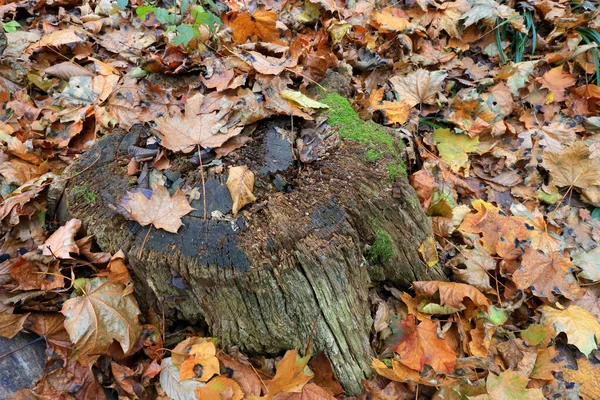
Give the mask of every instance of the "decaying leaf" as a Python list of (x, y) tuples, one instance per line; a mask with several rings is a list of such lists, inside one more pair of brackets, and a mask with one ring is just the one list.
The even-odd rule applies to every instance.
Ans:
[(438, 94), (448, 74), (444, 71), (434, 71), (432, 72), (422, 69), (416, 71), (402, 76), (395, 76), (390, 79), (393, 88), (398, 94), (401, 100), (405, 102), (411, 107), (421, 104), (434, 104)]
[(43, 252), (44, 255), (58, 257), (56, 258), (67, 259), (72, 258), (70, 254), (71, 253), (79, 254), (79, 248), (76, 243), (75, 236), (81, 227), (81, 221), (77, 219), (70, 219), (67, 223), (52, 234), (40, 248)]
[(244, 394), (238, 384), (234, 380), (224, 377), (216, 377), (204, 386), (195, 390), (199, 399), (214, 400), (228, 399), (229, 400), (240, 400), (244, 398)]
[(569, 343), (574, 345), (587, 357), (597, 346), (596, 342), (600, 342), (600, 325), (597, 318), (587, 310), (575, 305), (571, 305), (565, 309), (558, 309), (548, 306), (541, 306), (540, 309), (543, 315), (542, 322), (554, 329), (556, 333), (564, 332), (567, 336)]
[(256, 198), (253, 194), (254, 184), (254, 173), (246, 166), (238, 166), (230, 168), (228, 178), (226, 184), (233, 200), (233, 205), (232, 210), (235, 217), (240, 209), (246, 205), (256, 200)]
[(103, 278), (94, 278), (89, 280), (83, 289), (84, 293), (66, 301), (63, 306), (61, 313), (66, 316), (65, 327), (74, 345), (73, 354), (83, 365), (91, 365), (98, 357), (106, 352), (113, 340), (118, 341), (125, 354), (130, 350), (140, 334), (141, 328), (138, 321), (138, 316), (140, 312), (137, 302), (131, 293), (127, 294), (125, 285), (110, 282)]
[(562, 187), (569, 186), (585, 189), (595, 185), (600, 185), (600, 163), (596, 160), (592, 158), (588, 146), (583, 141), (578, 141), (560, 153), (545, 152), (543, 158), (543, 167), (549, 171), (552, 178), (552, 184)]
[(6, 311), (0, 311), (0, 336), (5, 337), (10, 339), (17, 335), (22, 329), (24, 324), (28, 317), (30, 313), (22, 314), (12, 314)]
[(432, 296), (439, 291), (441, 305), (446, 305), (446, 304), (458, 309), (465, 309), (464, 299), (467, 298), (476, 306), (488, 306), (491, 302), (478, 290), (472, 286), (464, 284), (451, 282), (431, 281), (418, 281), (413, 283), (414, 288), (417, 295)]

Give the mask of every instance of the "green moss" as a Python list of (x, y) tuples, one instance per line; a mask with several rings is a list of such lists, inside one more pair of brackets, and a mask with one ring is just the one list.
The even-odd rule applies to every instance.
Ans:
[(404, 162), (401, 160), (397, 161), (399, 162), (388, 164), (387, 168), (389, 176), (392, 181), (401, 176), (405, 176), (406, 177), (408, 176)]
[(376, 261), (384, 262), (389, 261), (394, 255), (394, 248), (392, 239), (388, 232), (381, 228), (379, 228), (376, 233), (376, 238), (369, 251), (369, 257), (371, 261), (378, 262)]
[(363, 121), (358, 115), (348, 100), (336, 92), (331, 92), (319, 100), (329, 106), (329, 116), (328, 123), (332, 126), (338, 128), (339, 134), (342, 139), (356, 141), (365, 147), (365, 159), (370, 162), (380, 161), (384, 159), (389, 159), (388, 171), (389, 175), (392, 180), (401, 175), (406, 175), (406, 170), (400, 154), (403, 150), (403, 146), (395, 144), (393, 137), (389, 134), (379, 125), (371, 121)]
[(95, 203), (97, 198), (97, 194), (90, 189), (89, 185), (90, 184), (86, 182), (81, 185), (77, 185), (73, 186), (72, 191), (73, 196), (81, 198), (85, 204), (91, 204)]

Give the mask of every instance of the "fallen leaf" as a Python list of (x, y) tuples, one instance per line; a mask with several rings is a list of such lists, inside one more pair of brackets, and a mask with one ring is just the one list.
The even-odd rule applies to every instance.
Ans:
[(463, 134), (453, 134), (450, 129), (444, 128), (439, 128), (434, 131), (434, 139), (437, 143), (437, 147), (440, 155), (449, 165), (453, 172), (457, 172), (468, 165), (468, 153), (477, 151), (479, 141), (477, 137), (473, 138)]
[(388, 31), (415, 31), (419, 30), (424, 31), (423, 27), (417, 25), (411, 22), (406, 18), (398, 16), (393, 15), (392, 12), (375, 12), (373, 15), (373, 20), (376, 26)]
[(48, 256), (54, 256), (61, 259), (71, 259), (70, 253), (79, 254), (79, 248), (76, 243), (75, 236), (81, 227), (81, 221), (77, 219), (72, 219), (55, 231), (46, 241), (43, 245), (39, 246), (39, 249), (43, 251), (43, 255)]
[(582, 141), (577, 141), (560, 153), (544, 152), (542, 165), (550, 174), (552, 178), (551, 183), (556, 186), (563, 187), (567, 186), (585, 189), (595, 185), (600, 185), (600, 165), (597, 160), (590, 158), (590, 151), (588, 146)]
[(120, 283), (127, 286), (132, 284), (131, 276), (127, 267), (124, 261), (125, 259), (125, 255), (122, 250), (120, 250), (111, 258), (107, 268), (99, 272), (96, 276), (99, 277), (106, 277), (109, 282)]
[(47, 348), (46, 353), (48, 359), (60, 358), (66, 362), (71, 352), (73, 345), (67, 332), (64, 325), (65, 317), (61, 314), (57, 313), (53, 314), (47, 313), (32, 313), (27, 320), (24, 328), (37, 334), (45, 340)]
[(56, 368), (49, 372), (40, 381), (34, 390), (40, 399), (73, 399), (82, 400), (86, 399), (106, 400), (104, 389), (99, 383), (94, 374), (91, 368), (76, 361), (71, 360), (61, 368)]
[(420, 104), (434, 104), (447, 75), (446, 71), (429, 71), (422, 69), (416, 71), (402, 76), (395, 76), (390, 79), (393, 88), (398, 94), (401, 100), (405, 102), (411, 107)]
[(209, 341), (207, 341), (192, 346), (189, 352), (190, 357), (189, 357), (180, 365), (180, 380), (195, 379), (202, 382), (206, 382), (214, 375), (219, 373), (219, 362), (216, 356), (216, 349), (214, 344)]
[(177, 233), (178, 229), (183, 225), (181, 218), (193, 210), (183, 192), (179, 190), (171, 197), (168, 191), (164, 186), (159, 185), (154, 187), (150, 195), (145, 194), (149, 191), (127, 192), (126, 196), (122, 199), (120, 204), (125, 211), (128, 218), (137, 222), (144, 226), (151, 224), (156, 228), (165, 230), (172, 233)]
[(301, 92), (289, 90), (285, 90), (281, 92), (282, 97), (297, 103), (303, 107), (308, 108), (318, 109), (323, 108), (329, 108), (329, 106), (325, 104), (312, 99), (301, 93)]
[(301, 392), (305, 384), (313, 377), (312, 373), (307, 374), (306, 367), (311, 356), (307, 356), (300, 358), (297, 350), (288, 350), (277, 366), (276, 374), (273, 379), (269, 382), (268, 386), (270, 395), (275, 395), (281, 392), (291, 393), (296, 393)]
[(111, 369), (112, 375), (118, 385), (127, 393), (138, 398), (142, 396), (143, 387), (140, 383), (134, 380), (136, 373), (131, 369), (126, 366), (120, 365), (113, 361), (111, 364)]
[(481, 291), (487, 291), (492, 290), (490, 283), (490, 271), (496, 271), (497, 261), (483, 248), (477, 245), (474, 249), (469, 249), (461, 250), (459, 255), (450, 260), (446, 265), (452, 268), (457, 279), (463, 282), (474, 286)]
[(556, 358), (559, 354), (555, 346), (551, 346), (539, 351), (537, 355), (533, 371), (530, 375), (530, 378), (535, 379), (541, 379), (550, 381), (554, 380), (554, 373), (563, 369), (565, 361), (555, 362), (551, 361)]
[(162, 359), (161, 365), (162, 369), (160, 373), (159, 380), (162, 388), (167, 395), (174, 400), (198, 400), (196, 394), (196, 390), (203, 387), (206, 383), (199, 382), (191, 379), (180, 382), (179, 369), (173, 363), (173, 361), (171, 357)]
[(5, 337), (11, 339), (19, 333), (23, 329), (23, 325), (27, 319), (30, 313), (22, 314), (12, 314), (7, 311), (0, 311), (0, 336)]
[(274, 42), (278, 40), (279, 36), (279, 32), (276, 26), (277, 17), (277, 13), (270, 11), (257, 11), (252, 14), (245, 12), (238, 14), (236, 18), (232, 21), (231, 26), (233, 33), (233, 38), (235, 42), (241, 44), (256, 37), (265, 42)]
[(579, 267), (582, 271), (578, 273), (578, 277), (585, 279), (596, 282), (596, 281), (600, 281), (600, 246), (586, 253), (583, 249), (578, 249), (572, 252), (571, 253), (572, 261), (575, 266)]
[(464, 299), (467, 298), (471, 300), (476, 307), (488, 306), (492, 303), (486, 298), (484, 294), (472, 286), (464, 284), (451, 282), (431, 281), (417, 281), (412, 283), (417, 296), (432, 296), (439, 292), (440, 300), (440, 305), (446, 305), (446, 304), (458, 309), (465, 309)]
[(211, 380), (203, 387), (196, 389), (196, 394), (198, 399), (207, 400), (221, 400), (225, 399), (230, 400), (241, 400), (244, 398), (244, 394), (238, 384), (234, 380), (220, 376)]
[(469, 398), (475, 400), (482, 400), (486, 399), (495, 400), (515, 400), (519, 399), (528, 400), (544, 400), (545, 398), (541, 389), (527, 389), (528, 379), (516, 372), (511, 370), (507, 370), (497, 375), (490, 373), (488, 376), (486, 384), (487, 395), (481, 395)]
[(564, 93), (565, 89), (575, 85), (576, 81), (575, 76), (571, 74), (564, 71), (562, 65), (554, 68), (544, 74), (542, 78), (539, 78), (539, 82), (541, 83), (553, 93), (554, 97), (554, 102), (564, 101), (565, 99)]
[(242, 364), (229, 356), (223, 354), (219, 356), (219, 360), (224, 367), (232, 371), (231, 378), (238, 383), (243, 392), (247, 395), (259, 396), (263, 386), (259, 377), (252, 367)]
[(400, 357), (400, 362), (410, 368), (421, 372), (426, 364), (430, 366), (439, 373), (447, 374), (453, 371), (456, 360), (456, 354), (448, 345), (445, 341), (439, 338), (437, 334), (437, 323), (427, 319), (423, 320), (417, 327), (414, 315), (410, 315), (402, 321), (403, 336), (397, 345), (394, 350)]
[(85, 292), (81, 295), (68, 300), (64, 303), (61, 313), (66, 316), (65, 327), (74, 346), (73, 356), (86, 366), (92, 364), (101, 355), (107, 351), (113, 340), (117, 340), (126, 355), (136, 341), (141, 331), (138, 319), (140, 312), (137, 302), (131, 293), (125, 294), (126, 287), (121, 284), (109, 282), (103, 278), (93, 278), (88, 281), (84, 288)]
[(567, 335), (568, 343), (574, 345), (587, 357), (591, 352), (597, 348), (597, 342), (600, 342), (600, 325), (597, 318), (587, 310), (575, 305), (571, 305), (566, 309), (558, 309), (545, 305), (538, 308), (542, 313), (542, 318), (541, 322), (554, 329), (556, 334), (563, 332)]
[(513, 274), (513, 281), (519, 289), (526, 289), (530, 288), (535, 295), (539, 297), (545, 297), (551, 302), (557, 301), (556, 296), (552, 293), (557, 293), (570, 299), (575, 299), (581, 296), (582, 292), (575, 278), (574, 274), (575, 268), (569, 259), (556, 252), (547, 255), (540, 251), (527, 247), (520, 266)]
[(597, 377), (600, 376), (600, 367), (591, 363), (587, 358), (579, 358), (577, 361), (577, 369), (565, 368), (562, 369), (562, 374), (565, 380), (569, 382), (580, 384), (581, 386), (579, 395), (585, 400), (592, 400), (600, 398), (600, 382)]
[(233, 200), (232, 211), (235, 217), (240, 209), (246, 205), (256, 200), (256, 198), (252, 192), (254, 188), (254, 173), (249, 170), (247, 166), (237, 166), (229, 169), (229, 173), (226, 185)]
[(398, 124), (402, 125), (407, 121), (410, 114), (411, 106), (405, 101), (384, 101), (372, 109), (377, 110), (383, 111), (384, 115), (386, 119), (385, 124)]

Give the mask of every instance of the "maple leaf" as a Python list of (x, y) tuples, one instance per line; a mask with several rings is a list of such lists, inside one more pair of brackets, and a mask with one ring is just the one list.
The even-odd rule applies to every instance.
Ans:
[(551, 361), (556, 358), (559, 354), (555, 346), (551, 346), (546, 348), (539, 351), (537, 355), (534, 367), (530, 376), (533, 379), (554, 380), (554, 373), (560, 371), (564, 365), (564, 360), (554, 363), (556, 362)]
[(514, 63), (505, 67), (498, 73), (497, 78), (506, 80), (506, 85), (514, 96), (519, 96), (519, 89), (524, 88), (529, 80), (529, 78), (533, 73), (534, 68), (540, 61), (528, 61), (526, 62)]
[(556, 292), (568, 298), (573, 299), (579, 297), (582, 293), (573, 274), (575, 267), (569, 259), (556, 252), (547, 255), (528, 246), (523, 257), (522, 264), (513, 274), (512, 278), (518, 289), (525, 289), (530, 288), (535, 295), (539, 297), (546, 297), (549, 301), (554, 302), (557, 300), (553, 293)]
[(460, 33), (458, 27), (460, 17), (471, 8), (471, 4), (466, 0), (458, 0), (456, 1), (451, 1), (440, 4), (436, 4), (436, 9), (427, 9), (418, 19), (421, 24), (425, 26), (431, 26), (427, 33), (430, 33), (430, 37), (438, 37), (442, 30), (446, 31), (451, 37), (458, 38), (460, 37)]
[(507, 370), (497, 375), (489, 373), (486, 384), (487, 394), (470, 397), (473, 400), (514, 400), (518, 399), (537, 400), (544, 400), (545, 398), (541, 389), (527, 389), (528, 379), (517, 372), (511, 370)]
[(220, 400), (224, 399), (233, 400), (241, 400), (244, 398), (244, 394), (238, 384), (234, 380), (220, 376), (211, 380), (206, 386), (196, 389), (196, 394), (198, 399), (209, 400)]
[(268, 386), (270, 395), (275, 395), (281, 392), (292, 393), (301, 392), (304, 386), (313, 376), (311, 372), (306, 367), (311, 356), (307, 356), (300, 358), (297, 350), (288, 350), (277, 366), (276, 374), (273, 379), (269, 382)]
[[(215, 148), (221, 146), (229, 139), (239, 134), (244, 127), (234, 127), (224, 128), (227, 112), (220, 112), (214, 111), (202, 114), (198, 114), (199, 109), (203, 104), (204, 96), (198, 93), (187, 101), (184, 115), (178, 112), (168, 116), (162, 116), (156, 119), (154, 128), (157, 132), (161, 140), (161, 145), (172, 151), (180, 151), (187, 153), (193, 150), (198, 146)], [(221, 133), (222, 128), (227, 130)]]
[(429, 71), (422, 69), (416, 71), (402, 76), (395, 76), (389, 79), (393, 89), (398, 93), (400, 100), (405, 101), (411, 108), (418, 104), (434, 104), (436, 99), (437, 94), (441, 92), (441, 87), (448, 74), (444, 71)]
[(480, 21), (483, 20), (486, 25), (495, 27), (497, 18), (501, 18), (509, 21), (512, 25), (523, 33), (527, 33), (527, 30), (524, 25), (522, 16), (513, 9), (505, 5), (502, 5), (493, 0), (469, 0), (472, 6), (470, 10), (466, 11), (459, 19), (464, 20), (464, 26), (467, 27)]
[(398, 124), (402, 125), (407, 121), (410, 113), (411, 108), (407, 102), (403, 101), (383, 101), (381, 105), (374, 107), (374, 110), (380, 110), (384, 112), (385, 120), (385, 124)]
[(141, 190), (134, 192), (127, 192), (126, 196), (121, 200), (120, 205), (125, 211), (126, 216), (144, 226), (151, 224), (156, 228), (165, 230), (172, 233), (177, 233), (178, 229), (183, 225), (181, 218), (193, 210), (183, 192), (179, 190), (171, 197), (168, 191), (164, 186), (157, 185), (149, 195), (147, 190)]
[(565, 100), (564, 92), (566, 88), (574, 86), (576, 82), (575, 76), (564, 71), (562, 65), (554, 68), (544, 74), (545, 75), (537, 80), (552, 92), (553, 97), (553, 101), (557, 102)]
[(83, 365), (91, 365), (98, 357), (106, 352), (114, 339), (119, 342), (123, 352), (127, 354), (137, 339), (141, 331), (138, 319), (140, 312), (137, 302), (132, 294), (125, 292), (127, 288), (123, 284), (109, 282), (103, 278), (93, 278), (86, 283), (83, 295), (68, 299), (63, 305), (61, 312), (65, 317), (65, 327), (74, 346), (73, 354)]
[(600, 246), (586, 253), (583, 249), (577, 249), (571, 253), (572, 261), (574, 265), (582, 269), (582, 271), (577, 275), (581, 278), (596, 282), (596, 281), (600, 281)]
[(25, 328), (29, 331), (35, 332), (46, 341), (47, 348), (46, 353), (48, 358), (51, 359), (58, 356), (66, 362), (68, 357), (71, 353), (73, 345), (67, 332), (64, 325), (65, 318), (62, 314), (36, 313), (30, 315), (25, 324)]
[(447, 266), (452, 267), (455, 276), (461, 281), (474, 286), (478, 289), (484, 291), (492, 290), (490, 283), (490, 271), (495, 271), (498, 262), (483, 248), (477, 245), (475, 249), (469, 249), (461, 250), (459, 255), (455, 257), (447, 263)]
[(399, 16), (394, 15), (394, 9), (383, 12), (375, 12), (373, 15), (373, 20), (376, 26), (378, 26), (384, 30), (391, 31), (424, 31), (423, 27), (415, 24), (411, 22), (405, 17)]
[(261, 380), (252, 368), (237, 361), (233, 358), (224, 354), (219, 354), (219, 360), (222, 365), (230, 371), (232, 371), (231, 378), (236, 381), (245, 394), (251, 396), (259, 396), (261, 392), (262, 388)]
[(119, 250), (110, 260), (107, 268), (99, 272), (96, 276), (99, 277), (106, 277), (109, 282), (119, 283), (123, 284), (127, 286), (132, 285), (131, 277), (127, 266), (124, 261), (125, 259), (125, 255), (122, 250)]
[(233, 38), (235, 42), (240, 44), (244, 43), (249, 39), (256, 38), (256, 37), (265, 42), (275, 42), (279, 37), (279, 33), (276, 26), (277, 18), (277, 13), (270, 11), (257, 11), (252, 14), (245, 12), (238, 14), (231, 23), (231, 27), (233, 31)]
[(588, 146), (582, 141), (577, 141), (560, 153), (544, 152), (542, 166), (549, 171), (552, 178), (552, 184), (561, 187), (567, 186), (585, 189), (595, 185), (600, 185), (600, 164), (594, 159), (589, 158), (591, 154)]
[(490, 302), (485, 296), (484, 294), (472, 286), (464, 284), (451, 282), (431, 281), (417, 281), (412, 283), (416, 294), (420, 296), (432, 296), (438, 292), (440, 296), (440, 305), (449, 305), (455, 308), (463, 310), (466, 307), (463, 301), (466, 298), (470, 299), (477, 307), (482, 306), (489, 306)]
[(77, 219), (71, 219), (63, 226), (58, 229), (45, 241), (43, 245), (39, 246), (39, 249), (43, 250), (43, 255), (48, 256), (54, 256), (63, 259), (71, 259), (70, 253), (79, 254), (79, 248), (76, 243), (75, 236), (81, 227), (81, 221)]
[(552, 328), (557, 334), (563, 332), (567, 335), (568, 343), (574, 345), (587, 357), (591, 352), (597, 348), (597, 342), (600, 342), (600, 325), (597, 318), (587, 310), (575, 305), (571, 305), (566, 309), (558, 309), (548, 306), (541, 306), (539, 309), (543, 314), (541, 322)]
[(239, 210), (248, 204), (256, 200), (256, 198), (252, 193), (254, 186), (254, 173), (249, 170), (247, 166), (237, 166), (229, 169), (229, 173), (226, 185), (230, 193), (233, 201), (232, 211), (235, 217)]
[(473, 233), (482, 234), (481, 242), (486, 250), (491, 254), (496, 254), (497, 247), (501, 241), (511, 246), (514, 246), (515, 239), (522, 240), (529, 238), (529, 231), (525, 225), (526, 219), (525, 217), (508, 216), (498, 208), (493, 205), (479, 199), (472, 202), (473, 207), (477, 210), (477, 214), (470, 214), (466, 216), (459, 227), (459, 230), (466, 233)]
[(400, 362), (408, 367), (421, 372), (426, 364), (429, 365), (437, 372), (446, 374), (453, 371), (456, 358), (455, 352), (450, 348), (446, 342), (438, 337), (437, 332), (437, 323), (427, 319), (423, 320), (417, 327), (414, 315), (410, 315), (402, 321), (401, 328), (404, 334), (397, 345), (394, 350), (400, 357)]
[(577, 369), (567, 368), (563, 368), (561, 371), (564, 378), (567, 382), (577, 383), (581, 385), (580, 393), (584, 399), (589, 400), (600, 398), (600, 383), (598, 379), (600, 375), (600, 367), (592, 363), (586, 358), (577, 358)]
[(468, 152), (476, 152), (479, 142), (478, 138), (470, 138), (469, 136), (462, 134), (453, 134), (449, 128), (439, 128), (434, 131), (434, 139), (437, 143), (437, 147), (440, 155), (449, 165), (453, 172), (457, 172), (468, 164)]

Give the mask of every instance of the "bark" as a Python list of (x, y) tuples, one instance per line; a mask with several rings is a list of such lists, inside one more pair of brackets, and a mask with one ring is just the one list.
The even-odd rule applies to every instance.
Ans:
[[(250, 212), (243, 212), (235, 220), (231, 216), (231, 198), (225, 185), (226, 177), (212, 176), (205, 181), (208, 220), (203, 220), (203, 200), (195, 200), (192, 204), (197, 210), (183, 218), (184, 225), (176, 235), (153, 228), (140, 258), (140, 247), (148, 229), (124, 218), (113, 208), (132, 185), (126, 173), (128, 147), (140, 140), (138, 132), (108, 135), (69, 168), (65, 176), (80, 173), (61, 187), (52, 187), (51, 196), (59, 205), (58, 215), (64, 219), (68, 216), (81, 219), (88, 234), (94, 234), (100, 247), (112, 253), (122, 248), (128, 255), (136, 286), (136, 294), (142, 306), (164, 307), (168, 319), (207, 323), (212, 335), (220, 338), (225, 346), (236, 345), (248, 353), (277, 354), (292, 348), (304, 349), (310, 341), (312, 353), (324, 351), (330, 359), (337, 375), (349, 395), (362, 392), (361, 380), (369, 377), (372, 352), (369, 339), (372, 323), (367, 291), (377, 281), (386, 281), (406, 288), (415, 280), (446, 279), (440, 268), (427, 268), (419, 258), (418, 247), (431, 233), (430, 222), (423, 212), (414, 192), (404, 176), (391, 183), (384, 167), (365, 163), (361, 147), (351, 142), (343, 142), (317, 162), (296, 168), (291, 157), (279, 154), (290, 150), (294, 139), (286, 138), (274, 124), (269, 124), (252, 145), (240, 151), (243, 158), (229, 161), (250, 166), (257, 176), (255, 193), (259, 199)], [(390, 235), (393, 256), (383, 260), (371, 257), (368, 248), (382, 231)], [(87, 183), (96, 200), (91, 202), (73, 188)], [(288, 190), (277, 191), (272, 178), (288, 181)], [(229, 217), (219, 217), (215, 210)]]

